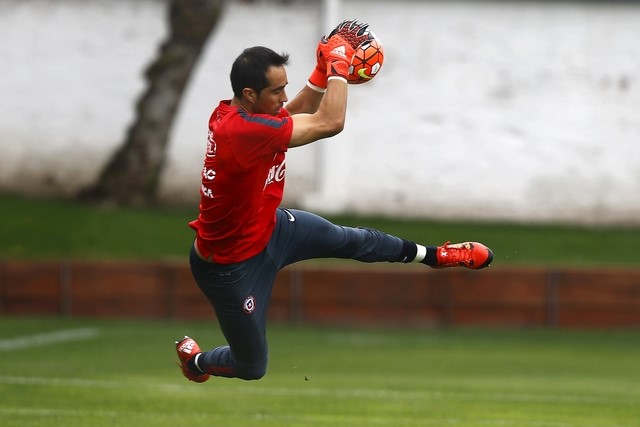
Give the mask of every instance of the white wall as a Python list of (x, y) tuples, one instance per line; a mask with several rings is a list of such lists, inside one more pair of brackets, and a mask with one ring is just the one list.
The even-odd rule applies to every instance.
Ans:
[[(640, 224), (640, 4), (592, 2), (386, 1), (342, 0), (342, 16), (367, 20), (386, 46), (386, 61), (380, 76), (367, 85), (351, 87), (347, 129), (337, 137), (289, 152), (286, 202), (322, 212), (351, 211), (399, 216)], [(144, 88), (142, 72), (165, 35), (165, 3), (160, 0), (87, 0), (0, 0), (0, 187), (40, 194), (69, 194), (94, 178), (112, 150), (122, 141), (133, 118), (133, 104)], [(206, 51), (188, 92), (172, 133), (169, 164), (163, 179), (163, 196), (167, 201), (195, 203), (208, 117), (217, 100), (230, 96), (228, 73), (232, 61), (245, 46), (260, 44), (291, 53), (289, 96), (294, 96), (313, 67), (315, 42), (322, 31), (320, 2), (297, 3), (283, 8), (263, 3), (253, 6), (232, 3)]]

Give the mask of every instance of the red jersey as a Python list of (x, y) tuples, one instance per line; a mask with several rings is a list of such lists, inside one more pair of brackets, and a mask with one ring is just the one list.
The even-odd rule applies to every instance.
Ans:
[(221, 101), (211, 116), (209, 122), (208, 143), (202, 173), (201, 195), (198, 218), (188, 225), (197, 232), (199, 252), (206, 258), (210, 257), (215, 263), (228, 264), (243, 261), (262, 251), (268, 242), (275, 226), (275, 212), (283, 197), (285, 169), (285, 156), (294, 126), (288, 112), (282, 108), (278, 116), (250, 114), (238, 107), (230, 106), (230, 101)]

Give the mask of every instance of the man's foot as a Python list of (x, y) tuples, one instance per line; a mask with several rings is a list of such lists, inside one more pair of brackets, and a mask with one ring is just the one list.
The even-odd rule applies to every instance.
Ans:
[(210, 376), (209, 374), (194, 370), (188, 367), (188, 363), (191, 359), (201, 352), (201, 351), (198, 345), (192, 338), (185, 336), (184, 338), (176, 342), (176, 350), (181, 363), (179, 365), (182, 370), (184, 376), (190, 380), (199, 383), (205, 382)]
[(468, 242), (453, 244), (447, 241), (444, 245), (437, 247), (437, 264), (436, 268), (449, 267), (464, 267), (472, 269), (481, 269), (489, 266), (493, 259), (493, 253), (489, 248), (482, 244), (477, 242)]

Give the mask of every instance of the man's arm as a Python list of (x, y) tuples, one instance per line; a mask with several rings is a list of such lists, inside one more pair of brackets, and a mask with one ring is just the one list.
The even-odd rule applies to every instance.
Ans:
[(348, 86), (345, 79), (341, 78), (335, 78), (328, 81), (326, 93), (321, 97), (321, 101), (315, 113), (311, 114), (306, 113), (293, 115), (293, 130), (289, 146), (291, 148), (304, 145), (318, 140), (336, 135), (342, 131), (345, 123), (348, 91)]
[(324, 93), (313, 89), (308, 86), (304, 86), (304, 88), (298, 93), (294, 99), (287, 103), (285, 109), (292, 115), (304, 113), (313, 114), (318, 110)]
[(323, 55), (322, 50), (327, 41), (327, 37), (323, 36), (318, 43), (316, 50), (316, 65), (309, 77), (306, 85), (296, 96), (293, 100), (289, 102), (285, 108), (291, 115), (303, 113), (314, 114), (318, 109), (323, 95), (327, 87), (327, 70), (326, 59)]
[[(323, 37), (318, 45), (317, 52), (317, 63), (316, 68), (309, 78), (309, 84), (293, 101), (293, 108), (306, 113), (292, 115), (293, 129), (289, 147), (295, 147), (305, 145), (318, 140), (336, 135), (342, 131), (345, 123), (348, 91), (347, 78), (349, 74), (350, 62), (369, 24), (362, 24), (355, 21), (342, 21), (331, 33), (328, 37)], [(314, 109), (313, 100), (320, 100), (316, 111), (309, 114)], [(321, 94), (326, 86), (326, 91)]]

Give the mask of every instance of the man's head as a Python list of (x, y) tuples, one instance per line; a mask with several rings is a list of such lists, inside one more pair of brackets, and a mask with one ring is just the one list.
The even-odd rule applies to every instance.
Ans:
[(286, 94), (284, 89), (287, 83), (287, 75), (284, 67), (288, 65), (289, 55), (285, 53), (279, 54), (268, 48), (260, 46), (256, 46), (244, 50), (233, 63), (230, 75), (231, 84), (234, 95), (240, 104), (252, 113), (271, 114), (276, 115), (287, 100)]

